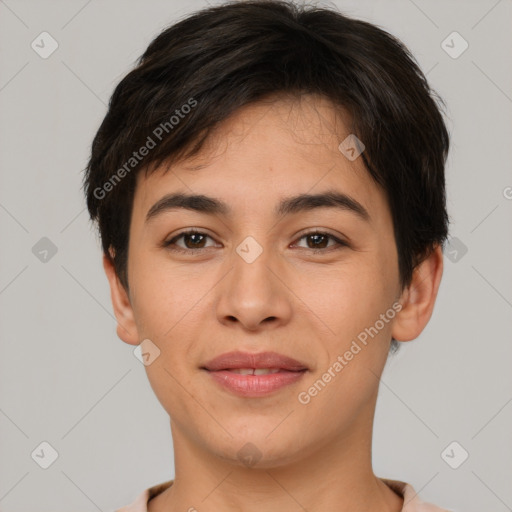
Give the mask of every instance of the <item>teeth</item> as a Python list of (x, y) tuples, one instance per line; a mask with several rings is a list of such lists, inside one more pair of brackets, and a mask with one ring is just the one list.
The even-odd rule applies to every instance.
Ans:
[(249, 375), (253, 374), (254, 370), (252, 369), (232, 369), (231, 372), (240, 374), (245, 375)]
[(254, 371), (254, 375), (259, 375), (274, 374), (279, 372), (281, 370), (277, 369), (255, 369)]
[(279, 372), (281, 370), (276, 368), (272, 369), (256, 369), (251, 368), (247, 369), (234, 369), (228, 370), (233, 373), (245, 375), (259, 375), (274, 374)]

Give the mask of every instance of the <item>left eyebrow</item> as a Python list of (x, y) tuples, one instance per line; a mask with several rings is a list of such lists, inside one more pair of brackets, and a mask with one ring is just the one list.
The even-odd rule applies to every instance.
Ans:
[(297, 213), (303, 211), (307, 211), (319, 208), (336, 208), (354, 213), (362, 219), (368, 222), (370, 219), (370, 215), (363, 205), (347, 194), (336, 191), (325, 191), (327, 192), (316, 194), (302, 194), (285, 199), (280, 202), (275, 212), (276, 216), (283, 216)]
[[(301, 194), (284, 199), (279, 202), (274, 211), (275, 216), (280, 217), (320, 208), (335, 208), (351, 212), (366, 221), (370, 221), (370, 215), (363, 205), (348, 195), (337, 191), (328, 191), (317, 194)], [(194, 195), (182, 193), (173, 193), (164, 196), (153, 205), (147, 213), (145, 222), (165, 212), (180, 209), (184, 209), (212, 215), (232, 216), (232, 209), (228, 204), (218, 199), (202, 195)]]

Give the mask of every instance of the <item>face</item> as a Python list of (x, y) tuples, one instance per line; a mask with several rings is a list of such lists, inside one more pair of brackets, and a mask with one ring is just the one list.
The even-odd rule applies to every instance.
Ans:
[[(138, 177), (131, 220), (128, 265), (129, 297), (123, 318), (125, 330), (119, 335), (128, 343), (137, 344), (146, 339), (161, 352), (145, 369), (155, 394), (171, 418), (173, 437), (180, 436), (213, 455), (236, 462), (245, 443), (252, 443), (258, 450), (261, 466), (271, 467), (300, 457), (367, 430), (373, 413), (379, 377), (385, 364), (400, 304), (398, 260), (390, 211), (383, 191), (373, 182), (360, 157), (350, 161), (337, 147), (350, 133), (346, 124), (349, 118), (337, 116), (330, 102), (308, 95), (299, 102), (283, 99), (245, 107), (220, 126), (198, 157)], [(284, 366), (272, 375), (244, 375), (218, 367), (216, 372), (205, 369), (214, 358), (229, 352), (242, 352), (244, 356), (271, 352), (297, 360), (302, 369), (299, 373), (278, 359), (258, 360), (261, 366)], [(171, 201), (171, 194), (207, 196), (211, 201)], [(248, 368), (249, 362), (241, 362), (237, 368)]]

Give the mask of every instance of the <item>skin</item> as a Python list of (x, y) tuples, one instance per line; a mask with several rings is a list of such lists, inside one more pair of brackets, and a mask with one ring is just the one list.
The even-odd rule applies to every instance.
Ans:
[[(134, 346), (149, 338), (162, 352), (146, 369), (152, 389), (169, 415), (174, 446), (175, 480), (171, 487), (149, 502), (149, 512), (188, 510), (213, 511), (365, 511), (400, 512), (404, 501), (373, 473), (371, 462), (372, 431), (379, 380), (386, 362), (392, 335), (399, 341), (410, 341), (419, 335), (431, 317), (444, 265), (439, 247), (416, 268), (411, 285), (403, 290), (399, 286), (398, 259), (390, 211), (384, 193), (372, 180), (360, 158), (350, 162), (337, 148), (350, 132), (347, 112), (335, 111), (327, 99), (304, 95), (299, 102), (283, 97), (242, 108), (221, 125), (198, 156), (138, 177), (130, 229), (128, 268), (129, 293), (122, 287), (108, 258), (103, 259), (121, 340)], [(242, 398), (222, 389), (200, 367), (214, 357), (234, 349), (249, 352), (276, 351), (304, 362), (309, 369), (300, 382), (261, 398)], [(276, 219), (272, 211), (280, 199), (301, 193), (318, 193), (328, 190), (342, 191), (358, 201), (369, 212), (369, 222), (348, 210), (320, 208)], [(354, 339), (399, 300), (402, 309), (307, 405), (298, 402), (298, 392), (307, 391), (350, 346)], [(145, 222), (147, 211), (165, 194), (178, 191), (212, 196), (227, 203), (234, 212), (231, 218), (179, 209), (167, 211)], [(247, 236), (252, 236), (264, 250), (254, 262), (248, 264), (235, 250)], [(190, 252), (183, 255), (161, 245), (189, 227), (209, 235), (200, 242), (181, 237), (175, 244)], [(320, 239), (322, 252), (313, 253), (314, 241), (303, 235), (309, 231), (327, 232), (349, 244), (338, 248), (334, 239)], [(249, 468), (236, 455), (247, 442), (256, 446), (262, 458)]]

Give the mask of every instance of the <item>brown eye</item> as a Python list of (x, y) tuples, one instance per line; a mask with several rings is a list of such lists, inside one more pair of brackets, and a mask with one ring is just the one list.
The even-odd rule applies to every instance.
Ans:
[[(303, 248), (321, 252), (326, 252), (333, 248), (339, 248), (343, 246), (348, 246), (348, 244), (328, 233), (320, 232), (312, 232), (301, 236), (299, 240), (307, 239), (306, 243), (307, 247), (303, 247)], [(333, 240), (333, 244), (329, 245), (329, 241)]]
[[(207, 238), (211, 238), (210, 236), (202, 232), (194, 230), (188, 230), (190, 231), (183, 232), (168, 241), (164, 242), (163, 246), (172, 250), (180, 252), (192, 252), (195, 250), (206, 249), (205, 242)], [(183, 239), (183, 245), (178, 245), (176, 242)]]
[(325, 248), (327, 245), (329, 241), (330, 236), (329, 238), (327, 235), (318, 234), (314, 234), (310, 235), (307, 235), (305, 239), (310, 240), (313, 246), (308, 248), (316, 249), (319, 248)]
[[(186, 247), (189, 248), (203, 248), (203, 245), (206, 237), (202, 234), (194, 233), (190, 233), (192, 234), (182, 234), (181, 237), (183, 237), (184, 242)], [(190, 245), (187, 244), (190, 243)]]

